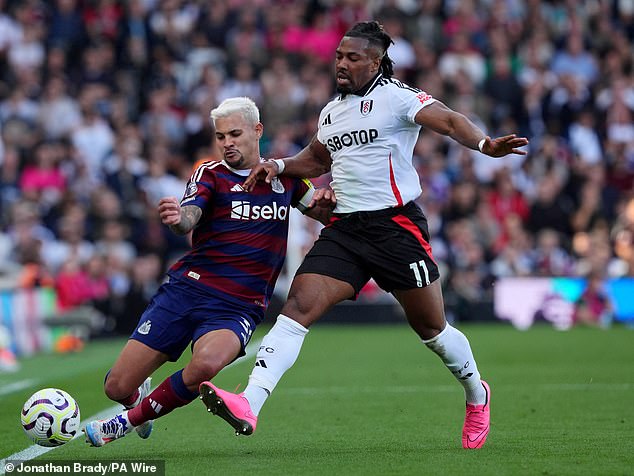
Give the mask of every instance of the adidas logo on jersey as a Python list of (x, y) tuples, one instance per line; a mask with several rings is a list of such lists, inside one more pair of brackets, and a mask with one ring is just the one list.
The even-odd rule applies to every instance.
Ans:
[(255, 220), (259, 219), (270, 220), (286, 220), (288, 213), (288, 206), (279, 206), (275, 201), (272, 205), (263, 205), (265, 206), (255, 205), (252, 206), (250, 202), (246, 201), (232, 201), (231, 206), (231, 218), (241, 220)]
[(234, 186), (230, 188), (230, 191), (235, 192), (242, 192), (246, 190), (239, 184), (235, 184)]
[(331, 117), (329, 113), (324, 120), (321, 125), (323, 126), (327, 125), (331, 125), (332, 124), (331, 119)]

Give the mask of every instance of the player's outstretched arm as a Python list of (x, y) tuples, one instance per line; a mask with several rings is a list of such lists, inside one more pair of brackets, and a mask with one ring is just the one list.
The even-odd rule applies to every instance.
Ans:
[(494, 157), (502, 157), (509, 154), (526, 155), (526, 151), (519, 149), (528, 144), (528, 139), (513, 134), (493, 139), (486, 135), (481, 129), (465, 116), (449, 108), (440, 101), (437, 101), (423, 108), (417, 113), (415, 119), (418, 124), (450, 137), (469, 148), (480, 151), (485, 154)]
[(179, 201), (174, 197), (165, 197), (159, 200), (158, 210), (162, 223), (168, 226), (175, 234), (184, 235), (191, 231), (198, 222), (202, 214), (202, 210), (198, 207), (193, 205), (188, 205), (181, 208)]
[(251, 191), (258, 180), (264, 180), (269, 184), (273, 177), (283, 173), (284, 175), (301, 178), (308, 178), (317, 177), (329, 171), (331, 167), (332, 161), (330, 154), (324, 145), (319, 142), (315, 136), (305, 148), (293, 157), (271, 160), (260, 163), (253, 168), (242, 186), (248, 191)]

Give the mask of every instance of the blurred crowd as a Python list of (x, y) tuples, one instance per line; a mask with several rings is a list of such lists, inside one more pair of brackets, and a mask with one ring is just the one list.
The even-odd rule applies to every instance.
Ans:
[[(318, 113), (334, 94), (333, 53), (343, 33), (358, 20), (378, 19), (396, 42), (389, 51), (398, 79), (422, 89), (476, 121), (492, 137), (516, 132), (529, 138), (528, 155), (494, 160), (428, 131), (422, 131), (414, 156), (424, 191), (419, 201), (429, 220), (434, 257), (441, 265), (447, 299), (459, 319), (471, 317), (473, 306), (490, 298), (495, 279), (510, 276), (634, 276), (634, 0), (125, 0), (0, 0), (0, 283), (6, 287), (54, 286), (61, 311), (90, 303), (111, 320), (111, 331), (128, 332), (162, 279), (167, 266), (190, 246), (186, 238), (175, 236), (161, 225), (155, 206), (162, 195), (180, 196), (196, 162), (215, 157), (209, 111), (227, 97), (246, 95), (260, 106), (265, 133), (261, 145), (264, 157), (281, 157), (297, 153), (316, 132)], [(290, 273), (319, 231), (315, 224), (294, 216), (288, 267)], [(320, 187), (329, 183), (325, 176), (316, 181)]]

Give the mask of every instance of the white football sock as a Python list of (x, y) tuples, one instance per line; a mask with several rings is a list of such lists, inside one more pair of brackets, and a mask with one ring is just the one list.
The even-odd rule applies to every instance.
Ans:
[(290, 318), (280, 314), (277, 319), (275, 324), (263, 339), (257, 354), (255, 366), (249, 378), (249, 382), (244, 392), (254, 414), (258, 415), (264, 403), (286, 371), (291, 368), (297, 359), (305, 336), (308, 332), (307, 328)]
[(469, 404), (484, 404), (486, 399), (486, 392), (481, 383), (481, 379), (470, 346), (469, 342), (465, 335), (457, 329), (448, 324), (441, 333), (434, 337), (428, 340), (423, 340), (423, 343), (440, 357), (447, 367), (464, 387), (466, 400)]
[(250, 405), (252, 411), (254, 415), (258, 415), (264, 403), (270, 394), (267, 390), (258, 386), (254, 384), (249, 383), (245, 389), (244, 396), (248, 401)]

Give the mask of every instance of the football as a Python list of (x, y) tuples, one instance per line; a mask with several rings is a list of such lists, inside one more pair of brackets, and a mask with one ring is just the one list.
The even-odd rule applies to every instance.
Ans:
[(38, 445), (48, 447), (60, 446), (73, 439), (79, 429), (80, 421), (80, 411), (77, 402), (65, 391), (54, 388), (48, 388), (37, 391), (24, 404), (21, 413), (21, 421), (23, 429), (29, 438)]

